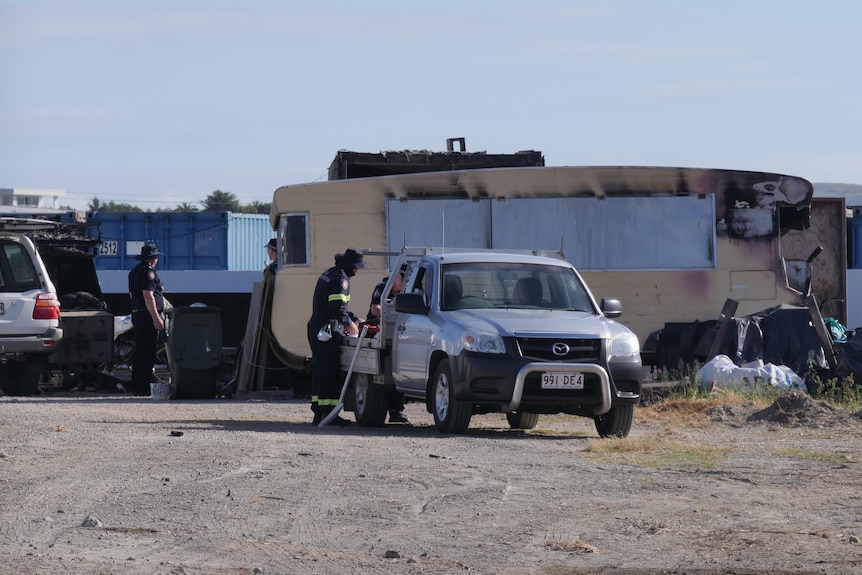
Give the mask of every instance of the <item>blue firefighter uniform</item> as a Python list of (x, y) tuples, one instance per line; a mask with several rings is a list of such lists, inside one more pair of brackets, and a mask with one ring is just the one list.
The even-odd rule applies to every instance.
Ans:
[[(352, 248), (335, 257), (336, 265), (328, 269), (319, 277), (314, 291), (312, 315), (307, 324), (307, 335), (312, 354), (312, 381), (311, 398), (315, 424), (319, 423), (337, 404), (343, 383), (341, 376), (340, 357), (340, 348), (343, 337), (343, 327), (355, 322), (359, 319), (347, 308), (350, 301), (350, 279), (358, 269), (366, 267), (362, 259), (362, 252)], [(327, 324), (331, 325), (332, 338), (327, 341), (322, 341), (317, 337), (320, 330)], [(337, 417), (330, 423), (338, 425), (350, 424), (347, 420)]]

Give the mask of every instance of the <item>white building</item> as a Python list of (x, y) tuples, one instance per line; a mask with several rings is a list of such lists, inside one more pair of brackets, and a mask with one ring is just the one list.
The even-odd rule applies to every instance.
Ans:
[(20, 212), (34, 213), (43, 212), (49, 213), (59, 211), (58, 200), (65, 196), (65, 190), (53, 189), (9, 188), (0, 188), (0, 211), (9, 213)]

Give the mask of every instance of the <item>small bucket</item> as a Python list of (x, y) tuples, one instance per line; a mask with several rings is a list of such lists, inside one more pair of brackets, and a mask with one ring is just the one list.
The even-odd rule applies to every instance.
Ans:
[(169, 383), (154, 382), (150, 384), (151, 394), (151, 399), (155, 401), (165, 401), (173, 398), (175, 389), (174, 385)]

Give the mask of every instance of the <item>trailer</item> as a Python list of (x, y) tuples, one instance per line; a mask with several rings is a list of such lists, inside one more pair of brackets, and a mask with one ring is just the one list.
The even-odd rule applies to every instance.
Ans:
[[(628, 311), (623, 321), (643, 342), (667, 324), (717, 318), (727, 298), (738, 302), (741, 316), (780, 304), (804, 305), (809, 294), (832, 308), (826, 315), (843, 318), (846, 286), (842, 278), (846, 253), (843, 218), (835, 219), (834, 201), (818, 214), (811, 183), (801, 177), (765, 172), (674, 167), (555, 167), (533, 166), (401, 174), (284, 186), (274, 192), (270, 220), (278, 238), (279, 268), (272, 287), (272, 337), (285, 349), (298, 356), (309, 355), (304, 329), (317, 276), (333, 264), (333, 256), (351, 245), (379, 254), (397, 253), (405, 245), (433, 245), (456, 248), (561, 250), (599, 297), (610, 293), (624, 301)], [(365, 258), (370, 266), (351, 281), (354, 312), (362, 314), (375, 284), (393, 268), (393, 255)], [(828, 274), (812, 274), (825, 261)]]

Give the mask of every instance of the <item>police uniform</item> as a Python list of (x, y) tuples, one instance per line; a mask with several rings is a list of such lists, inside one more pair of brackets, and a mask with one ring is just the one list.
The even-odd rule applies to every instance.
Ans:
[(129, 273), (128, 280), (132, 311), (131, 317), (135, 336), (135, 350), (132, 368), (131, 388), (134, 395), (149, 395), (158, 346), (159, 333), (153, 323), (153, 319), (145, 304), (143, 290), (152, 291), (158, 313), (162, 313), (164, 309), (163, 285), (156, 272), (150, 263), (150, 258), (161, 255), (156, 246), (147, 243), (142, 249), (142, 253), (135, 258), (141, 260)]
[[(314, 291), (312, 315), (307, 324), (307, 335), (312, 354), (312, 379), (311, 398), (315, 424), (320, 422), (338, 403), (343, 382), (341, 377), (340, 348), (343, 338), (342, 327), (359, 319), (347, 308), (350, 301), (350, 279), (355, 273), (355, 269), (366, 267), (362, 260), (362, 254), (359, 250), (349, 249), (335, 257), (336, 265), (328, 269), (319, 277)], [(318, 334), (328, 323), (331, 327), (332, 337), (327, 341), (320, 341)], [(337, 417), (332, 423), (344, 425), (350, 422)]]
[[(263, 278), (265, 282), (269, 279), (274, 278), (277, 271), (278, 263), (278, 259), (277, 255), (265, 268), (263, 272)], [(277, 241), (274, 237), (263, 247), (265, 248), (275, 250), (277, 254)]]
[(379, 323), (380, 318), (373, 312), (373, 305), (381, 305), (383, 291), (385, 287), (385, 285), (389, 278), (385, 276), (375, 287), (373, 291), (368, 311), (366, 315), (366, 322), (371, 325), (375, 325)]
[[(394, 392), (390, 394), (388, 411), (389, 415), (389, 421), (392, 423), (410, 423), (403, 411), (405, 405), (403, 395)], [(379, 325), (381, 318), (375, 314), (373, 310), (375, 305), (380, 305), (383, 298), (383, 293), (385, 286), (389, 279), (388, 275), (382, 279), (374, 288), (371, 299), (368, 312), (366, 316), (366, 323), (370, 325)], [(404, 277), (408, 266), (404, 263), (399, 271), (402, 278)], [(394, 294), (390, 293), (389, 298), (393, 297)]]
[[(374, 311), (374, 306), (381, 304), (383, 297), (383, 293), (385, 286), (389, 279), (389, 276), (382, 279), (375, 287), (373, 291), (368, 311), (366, 315), (366, 322), (370, 325), (375, 325), (379, 324), (380, 318)], [(402, 264), (398, 272), (402, 280), (404, 279), (408, 268), (408, 264)], [(394, 294), (390, 292), (388, 299), (392, 298)]]

